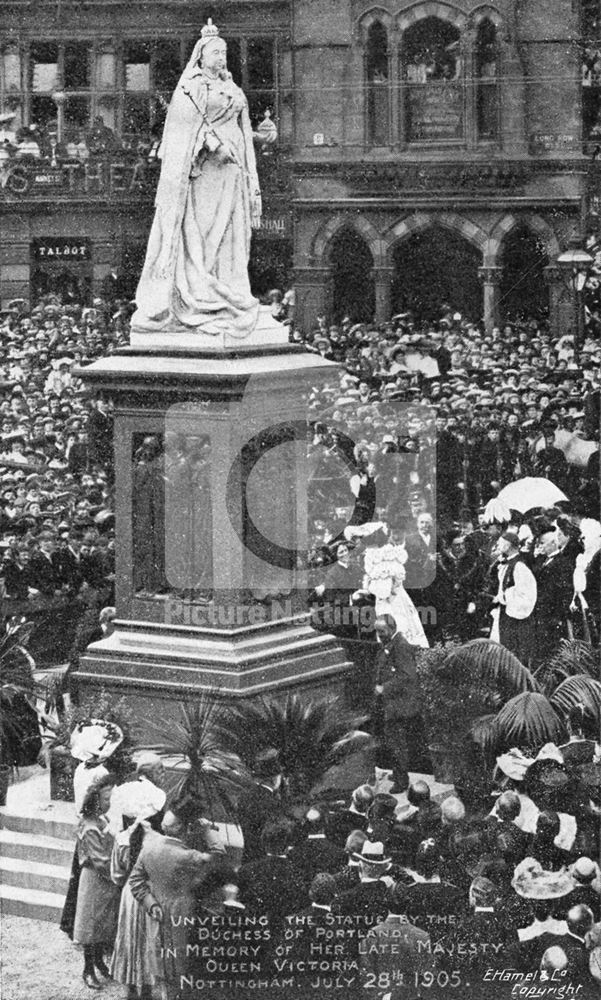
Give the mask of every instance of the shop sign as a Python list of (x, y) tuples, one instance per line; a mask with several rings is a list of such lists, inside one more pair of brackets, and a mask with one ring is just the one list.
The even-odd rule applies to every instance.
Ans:
[(286, 215), (267, 215), (262, 215), (261, 223), (258, 231), (263, 234), (270, 236), (286, 238), (290, 236), (290, 218)]
[(49, 170), (47, 171), (41, 170), (35, 172), (33, 176), (33, 184), (38, 187), (46, 188), (61, 187), (64, 182), (63, 172), (59, 170)]
[(89, 238), (72, 237), (56, 237), (42, 238), (32, 241), (32, 252), (35, 260), (44, 261), (60, 260), (91, 261), (91, 250)]

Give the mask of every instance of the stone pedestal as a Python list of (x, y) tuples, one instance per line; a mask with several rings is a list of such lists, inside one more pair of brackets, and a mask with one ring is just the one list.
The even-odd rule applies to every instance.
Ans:
[(162, 720), (178, 715), (177, 702), (206, 690), (225, 700), (300, 689), (308, 692), (343, 691), (350, 664), (333, 638), (314, 632), (306, 617), (307, 484), (306, 449), (308, 393), (337, 367), (284, 341), (285, 327), (267, 322), (237, 348), (197, 336), (194, 344), (178, 342), (178, 335), (133, 335), (133, 345), (80, 371), (90, 387), (111, 397), (115, 408), (116, 537), (116, 628), (112, 635), (90, 646), (80, 661), (81, 689), (104, 685), (128, 695), (140, 715)]

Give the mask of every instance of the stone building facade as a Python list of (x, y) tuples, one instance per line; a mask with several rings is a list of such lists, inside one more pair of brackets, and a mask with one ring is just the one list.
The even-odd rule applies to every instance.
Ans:
[[(0, 0), (0, 299), (27, 298), (51, 288), (88, 295), (97, 294), (112, 266), (121, 273), (126, 294), (133, 294), (150, 226), (158, 166), (153, 158), (169, 96), (204, 22), (211, 15), (228, 43), (230, 69), (247, 94), (255, 127), (268, 108), (278, 125), (278, 145), (259, 156), (265, 221), (253, 244), (251, 271), (256, 292), (295, 281), (299, 324), (309, 328), (318, 314), (382, 319), (408, 308), (434, 312), (442, 299), (491, 323), (524, 307), (550, 311), (553, 324), (567, 322), (570, 302), (554, 260), (572, 234), (583, 230), (597, 139), (601, 70), (590, 35), (598, 31), (598, 0), (499, 0), (495, 3), (365, 0), (218, 0), (210, 5), (189, 0), (60, 0)], [(8, 155), (2, 140), (9, 134), (26, 135), (28, 129), (46, 136), (42, 160)]]
[[(174, 87), (207, 18), (212, 16), (228, 43), (228, 59), (235, 78), (247, 92), (253, 126), (261, 124), (266, 108), (277, 122), (280, 138), (276, 151), (258, 156), (264, 199), (264, 220), (253, 246), (254, 278), (261, 290), (284, 281), (292, 262), (292, 233), (288, 177), (283, 165), (291, 137), (289, 6), (280, 0), (224, 2), (210, 5), (184, 0), (110, 0), (74, 0), (0, 1), (0, 296), (3, 306), (16, 297), (30, 298), (45, 290), (88, 296), (99, 293), (111, 267), (117, 270), (125, 293), (132, 296), (142, 264), (150, 225), (159, 166), (155, 156), (166, 109)], [(34, 156), (27, 153), (22, 141), (31, 132)]]
[(322, 312), (337, 320), (346, 311), (355, 319), (366, 319), (372, 309), (379, 322), (409, 308), (435, 311), (442, 299), (475, 316), (483, 314), (488, 326), (519, 310), (520, 302), (541, 308), (548, 304), (554, 325), (565, 319), (570, 303), (555, 262), (570, 236), (583, 230), (589, 160), (582, 151), (582, 10), (570, 0), (499, 0), (495, 3), (365, 0), (300, 0), (295, 4), (292, 39), (295, 80), (295, 137), (294, 160), (295, 267), (299, 321), (306, 327)]

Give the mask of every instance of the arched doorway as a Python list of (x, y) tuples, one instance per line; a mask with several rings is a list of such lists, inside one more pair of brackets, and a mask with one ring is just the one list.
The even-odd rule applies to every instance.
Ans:
[(418, 320), (434, 321), (440, 317), (443, 304), (476, 322), (482, 316), (482, 289), (478, 274), (481, 258), (480, 251), (463, 237), (443, 227), (435, 225), (425, 231), (414, 234), (397, 245), (392, 252), (395, 271), (392, 288), (392, 310), (393, 314), (411, 309)]
[(336, 321), (340, 321), (347, 314), (353, 322), (370, 322), (374, 318), (375, 306), (374, 281), (372, 273), (373, 257), (365, 240), (352, 227), (340, 229), (331, 242), (329, 255), (332, 284), (332, 315)]
[(504, 239), (501, 252), (501, 265), (502, 269), (498, 309), (500, 316), (509, 319), (533, 318), (538, 319), (546, 318), (548, 314), (548, 289), (544, 269), (549, 263), (548, 254), (539, 236), (523, 224), (511, 230)]

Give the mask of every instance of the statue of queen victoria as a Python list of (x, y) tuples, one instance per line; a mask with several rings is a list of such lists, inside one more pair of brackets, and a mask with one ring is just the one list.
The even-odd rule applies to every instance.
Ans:
[(144, 332), (187, 332), (213, 336), (225, 333), (242, 340), (251, 334), (257, 323), (259, 304), (251, 293), (248, 274), (251, 228), (260, 225), (261, 201), (247, 100), (227, 70), (226, 45), (209, 19), (174, 92), (168, 110), (159, 154), (162, 164), (155, 202), (156, 209), (148, 244), (145, 262), (136, 295), (137, 310), (132, 318), (132, 329)]

